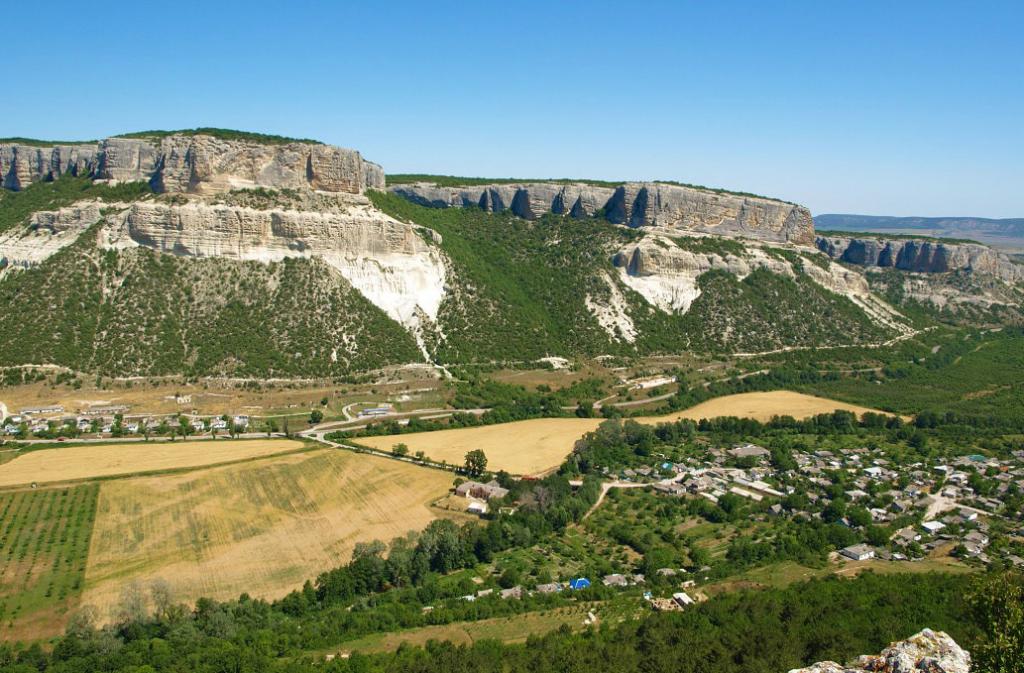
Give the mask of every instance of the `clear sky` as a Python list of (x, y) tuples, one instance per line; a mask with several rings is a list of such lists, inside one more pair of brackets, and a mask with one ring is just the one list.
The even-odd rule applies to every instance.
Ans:
[(8, 2), (0, 13), (4, 36), (0, 135), (63, 139), (96, 138), (126, 131), (214, 126), (308, 137), (358, 149), (391, 172), (422, 172), (493, 177), (583, 177), (613, 179), (669, 179), (767, 194), (807, 204), (813, 212), (1024, 217), (1024, 2), (1012, 2), (553, 2), (301, 2), (64, 2)]

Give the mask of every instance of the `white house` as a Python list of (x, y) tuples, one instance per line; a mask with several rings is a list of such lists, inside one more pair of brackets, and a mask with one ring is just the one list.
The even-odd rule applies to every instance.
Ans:
[(678, 592), (673, 594), (672, 598), (680, 607), (684, 607), (695, 604), (695, 602), (687, 593), (683, 592)]
[(874, 549), (864, 543), (843, 548), (840, 552), (840, 554), (850, 559), (857, 561), (862, 561), (874, 558), (876, 554)]

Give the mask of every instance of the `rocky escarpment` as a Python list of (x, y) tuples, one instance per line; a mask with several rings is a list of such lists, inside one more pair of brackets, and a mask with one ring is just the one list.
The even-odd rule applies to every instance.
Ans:
[(186, 257), (212, 257), (269, 262), (291, 257), (319, 257), (338, 270), (354, 287), (396, 321), (415, 331), (423, 318), (435, 320), (445, 292), (446, 269), (442, 253), (434, 243), (439, 239), (436, 233), (397, 221), (372, 208), (365, 201), (351, 203), (339, 212), (320, 213), (303, 211), (267, 210), (197, 203), (178, 205), (136, 202), (103, 231), (103, 246), (111, 248), (147, 247), (165, 253)]
[(862, 656), (846, 667), (834, 662), (821, 662), (805, 668), (793, 669), (791, 673), (969, 673), (971, 666), (971, 656), (945, 633), (926, 629), (906, 640), (894, 643), (877, 656)]
[(800, 273), (822, 288), (849, 299), (871, 317), (876, 323), (901, 333), (909, 330), (899, 313), (872, 293), (864, 275), (838, 265), (809, 259), (796, 253), (751, 244), (734, 249), (715, 246), (712, 239), (708, 239), (709, 245), (704, 247), (702, 238), (683, 238), (671, 239), (658, 236), (647, 236), (634, 245), (622, 249), (613, 256), (613, 265), (619, 270), (621, 280), (655, 306), (668, 313), (686, 313), (701, 293), (699, 278), (710, 271), (724, 271), (742, 280), (759, 268), (790, 279)]
[(945, 273), (962, 271), (992, 276), (1009, 283), (1024, 282), (1024, 266), (1013, 263), (1008, 256), (984, 245), (968, 243), (949, 243), (919, 239), (819, 236), (816, 240), (817, 248), (833, 258), (847, 263), (869, 267), (890, 268), (919, 273)]
[(726, 236), (741, 236), (760, 240), (811, 245), (815, 239), (811, 215), (805, 208), (776, 200), (659, 183), (627, 183), (615, 188), (578, 183), (545, 183), (499, 184), (470, 187), (441, 187), (425, 182), (391, 186), (390, 191), (416, 203), (431, 207), (454, 207), (477, 206), (489, 212), (509, 211), (524, 219), (535, 219), (547, 213), (577, 217), (589, 217), (599, 214), (612, 223), (635, 227), (653, 227), (709, 233)]
[(245, 140), (227, 140), (204, 134), (175, 134), (160, 138), (109, 138), (97, 143), (43, 147), (25, 144), (0, 144), (0, 183), (7, 189), (20, 190), (35, 182), (55, 179), (65, 175), (88, 176), (96, 179), (120, 181), (148, 181), (157, 192), (215, 193), (244, 188), (310, 188), (323, 191), (359, 194), (370, 188), (384, 188), (384, 172), (380, 166), (364, 160), (357, 151), (333, 146), (299, 142), (269, 144)]
[(90, 226), (100, 221), (102, 217), (100, 203), (96, 201), (79, 203), (56, 211), (45, 211), (32, 214), (27, 227), (0, 233), (0, 276), (5, 271), (11, 269), (28, 268), (38, 264), (73, 242)]

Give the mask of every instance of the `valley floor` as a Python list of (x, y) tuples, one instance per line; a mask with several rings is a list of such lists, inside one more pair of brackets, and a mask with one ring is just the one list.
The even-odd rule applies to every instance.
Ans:
[[(356, 438), (355, 443), (380, 451), (390, 451), (397, 443), (404, 443), (412, 454), (422, 451), (428, 459), (453, 465), (462, 465), (467, 452), (477, 449), (483, 450), (488, 459), (488, 468), (523, 475), (537, 475), (547, 472), (561, 464), (581, 436), (596, 429), (603, 420), (592, 418), (542, 418), (495, 425), (418, 433)], [(780, 391), (744, 393), (715, 398), (679, 412), (662, 416), (639, 417), (633, 420), (649, 424), (687, 419), (696, 420), (726, 416), (732, 416), (767, 421), (776, 416), (788, 415), (800, 419), (841, 409), (858, 415), (878, 410), (791, 391)]]

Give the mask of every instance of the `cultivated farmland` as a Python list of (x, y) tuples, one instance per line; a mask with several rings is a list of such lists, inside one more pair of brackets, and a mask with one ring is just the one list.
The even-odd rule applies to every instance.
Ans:
[[(359, 438), (357, 443), (388, 452), (398, 442), (405, 443), (413, 453), (421, 451), (431, 459), (461, 465), (467, 452), (474, 449), (482, 449), (488, 458), (488, 469), (506, 470), (514, 474), (538, 474), (558, 466), (572, 449), (574, 442), (584, 434), (593, 430), (601, 423), (601, 419), (546, 418), (528, 420), (496, 425), (410, 434)], [(776, 415), (789, 415), (800, 418), (842, 409), (859, 414), (873, 410), (833, 400), (787, 391), (774, 391), (731, 395), (714, 399), (668, 416), (641, 417), (635, 420), (651, 424), (688, 418), (696, 420), (721, 416), (742, 416), (764, 421)]]
[(0, 493), (0, 631), (7, 640), (54, 635), (62, 631), (65, 621), (75, 606), (82, 588), (98, 490), (98, 485), (82, 485), (71, 488)]
[(488, 470), (505, 470), (514, 474), (534, 474), (546, 471), (560, 464), (571, 449), (576, 440), (599, 425), (602, 419), (554, 418), (540, 418), (486, 426), (389, 436), (368, 437), (356, 439), (359, 444), (388, 452), (398, 442), (406, 443), (412, 453), (422, 451), (431, 459), (461, 466), (468, 451), (481, 448), (488, 458)]
[(183, 442), (142, 442), (77, 446), (28, 452), (0, 466), (0, 487), (52, 482), (59, 482), (197, 467), (260, 457), (299, 449), (303, 447), (303, 442), (283, 439), (255, 440), (215, 440)]
[(733, 416), (750, 418), (761, 421), (768, 421), (774, 416), (788, 415), (800, 419), (824, 413), (830, 413), (838, 409), (852, 412), (858, 415), (868, 412), (886, 413), (877, 410), (833, 400), (791, 391), (779, 390), (768, 392), (756, 392), (736, 394), (712, 399), (671, 415), (639, 419), (645, 422), (657, 422), (672, 421), (686, 418), (695, 420), (725, 416)]
[(423, 529), (438, 513), (427, 505), (447, 492), (453, 480), (451, 474), (398, 461), (335, 450), (320, 450), (181, 474), (114, 480), (102, 484), (86, 576), (86, 591), (82, 602), (97, 606), (106, 617), (117, 602), (123, 586), (137, 580), (144, 586), (157, 578), (168, 582), (174, 601), (190, 601), (202, 596), (223, 599), (236, 597), (243, 592), (272, 599), (283, 595), (324, 570), (347, 562), (356, 542), (392, 538)]

